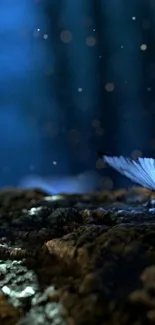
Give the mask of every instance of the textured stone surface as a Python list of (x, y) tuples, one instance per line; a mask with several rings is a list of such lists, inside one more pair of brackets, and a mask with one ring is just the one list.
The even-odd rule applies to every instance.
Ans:
[(154, 194), (147, 190), (138, 188), (134, 188), (128, 191), (122, 190), (114, 192), (108, 191), (82, 195), (63, 195), (47, 197), (45, 193), (38, 190), (24, 191), (13, 189), (7, 189), (0, 192), (0, 324), (9, 325), (49, 324), (60, 325), (131, 325), (155, 324), (155, 223)]

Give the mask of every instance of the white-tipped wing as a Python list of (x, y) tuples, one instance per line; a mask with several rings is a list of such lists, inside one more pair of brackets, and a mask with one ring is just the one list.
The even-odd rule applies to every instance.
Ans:
[(139, 184), (144, 187), (155, 190), (155, 159), (151, 158), (139, 158), (135, 161), (130, 158), (121, 156), (119, 157), (115, 157), (103, 156), (103, 160), (110, 166), (112, 167), (123, 175), (125, 176), (135, 183)]

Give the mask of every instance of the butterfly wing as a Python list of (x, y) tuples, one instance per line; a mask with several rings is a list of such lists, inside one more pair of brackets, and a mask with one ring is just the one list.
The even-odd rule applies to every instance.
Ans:
[(120, 156), (118, 157), (114, 156), (112, 157), (103, 155), (103, 159), (108, 165), (116, 170), (128, 178), (133, 182), (150, 189), (155, 189), (155, 159), (151, 158), (139, 158), (136, 160), (132, 160), (131, 158)]

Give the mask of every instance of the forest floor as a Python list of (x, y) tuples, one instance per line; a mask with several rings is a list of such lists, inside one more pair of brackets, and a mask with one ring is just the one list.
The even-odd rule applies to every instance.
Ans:
[(0, 191), (0, 325), (85, 325), (140, 325), (155, 324), (155, 211), (154, 207), (155, 193), (136, 187), (129, 190), (105, 191), (82, 195), (68, 195), (48, 196), (40, 190), (26, 190), (8, 189)]

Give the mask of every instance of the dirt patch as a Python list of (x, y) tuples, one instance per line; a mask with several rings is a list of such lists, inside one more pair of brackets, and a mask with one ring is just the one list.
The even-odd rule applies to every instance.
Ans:
[(134, 188), (129, 191), (121, 190), (114, 192), (103, 192), (81, 195), (62, 195), (50, 197), (38, 190), (26, 191), (11, 189), (0, 192), (0, 324), (9, 325), (27, 325), (31, 324), (38, 325), (44, 324), (65, 325), (128, 325), (132, 324), (139, 325), (155, 324), (155, 223), (154, 194), (147, 190), (138, 188)]

